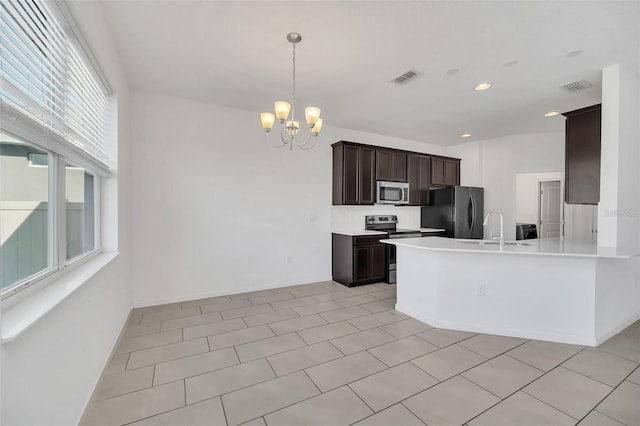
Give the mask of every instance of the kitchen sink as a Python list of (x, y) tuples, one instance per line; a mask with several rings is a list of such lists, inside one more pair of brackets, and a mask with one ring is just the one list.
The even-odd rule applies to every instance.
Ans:
[[(499, 240), (490, 240), (468, 239), (458, 239), (455, 241), (467, 244), (484, 245), (499, 245)], [(514, 246), (531, 246), (531, 244), (526, 243), (518, 241), (505, 241), (503, 245)]]

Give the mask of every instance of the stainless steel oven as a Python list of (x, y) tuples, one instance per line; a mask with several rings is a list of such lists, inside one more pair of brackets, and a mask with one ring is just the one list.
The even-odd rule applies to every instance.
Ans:
[[(388, 239), (407, 238), (413, 238), (422, 237), (421, 231), (417, 230), (397, 229), (396, 225), (398, 221), (397, 216), (393, 215), (374, 215), (365, 217), (365, 229), (386, 232)], [(397, 279), (396, 246), (388, 244), (386, 254), (386, 282), (390, 284), (396, 283)]]

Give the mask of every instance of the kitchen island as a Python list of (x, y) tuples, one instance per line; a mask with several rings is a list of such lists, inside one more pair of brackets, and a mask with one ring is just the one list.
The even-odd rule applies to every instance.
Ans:
[(494, 241), (466, 240), (433, 237), (397, 240), (381, 240), (397, 247), (397, 310), (435, 327), (593, 346), (598, 345), (640, 318), (640, 293), (639, 282), (640, 258), (637, 251), (600, 247), (589, 241), (573, 241), (557, 238), (517, 241), (501, 247)]

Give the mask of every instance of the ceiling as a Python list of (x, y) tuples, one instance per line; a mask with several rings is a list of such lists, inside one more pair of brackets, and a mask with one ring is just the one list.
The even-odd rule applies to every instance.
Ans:
[[(297, 106), (320, 106), (325, 124), (441, 145), (450, 145), (472, 140), (486, 140), (510, 134), (563, 131), (563, 117), (544, 118), (546, 111), (567, 111), (601, 102), (601, 69), (620, 62), (640, 76), (640, 2), (439, 1), (307, 1), (285, 2), (253, 1), (103, 1), (104, 10), (133, 88), (194, 99), (257, 112), (272, 110), (274, 100), (287, 100), (291, 93), (291, 46), (285, 36), (294, 30), (304, 37), (297, 47)], [(424, 74), (404, 86), (389, 82), (412, 68)], [(560, 87), (583, 79), (594, 86), (571, 94)], [(481, 93), (473, 90), (475, 84), (489, 80), (494, 87)], [(583, 50), (581, 55), (566, 57), (568, 51)], [(459, 138), (465, 132), (474, 135), (469, 139)], [(254, 125), (261, 132), (257, 113)], [(460, 70), (454, 74), (446, 73), (455, 67)], [(504, 64), (517, 59), (517, 66)]]

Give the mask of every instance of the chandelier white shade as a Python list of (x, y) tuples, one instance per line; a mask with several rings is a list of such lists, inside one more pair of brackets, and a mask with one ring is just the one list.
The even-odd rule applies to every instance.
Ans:
[[(291, 102), (283, 101), (276, 101), (274, 104), (274, 113), (268, 112), (264, 112), (260, 114), (260, 122), (265, 132), (270, 133), (277, 119), (280, 126), (280, 135), (281, 143), (277, 147), (288, 145), (292, 151), (294, 144), (302, 149), (309, 149), (313, 147), (317, 136), (321, 130), (323, 124), (323, 120), (320, 116), (321, 112), (320, 108), (313, 106), (305, 107), (305, 120), (309, 129), (307, 137), (302, 141), (297, 139), (300, 128), (300, 122), (295, 119), (296, 83), (296, 44), (302, 40), (300, 33), (288, 33), (287, 40), (293, 45), (293, 66), (292, 91)], [(291, 119), (288, 118), (291, 112)]]

